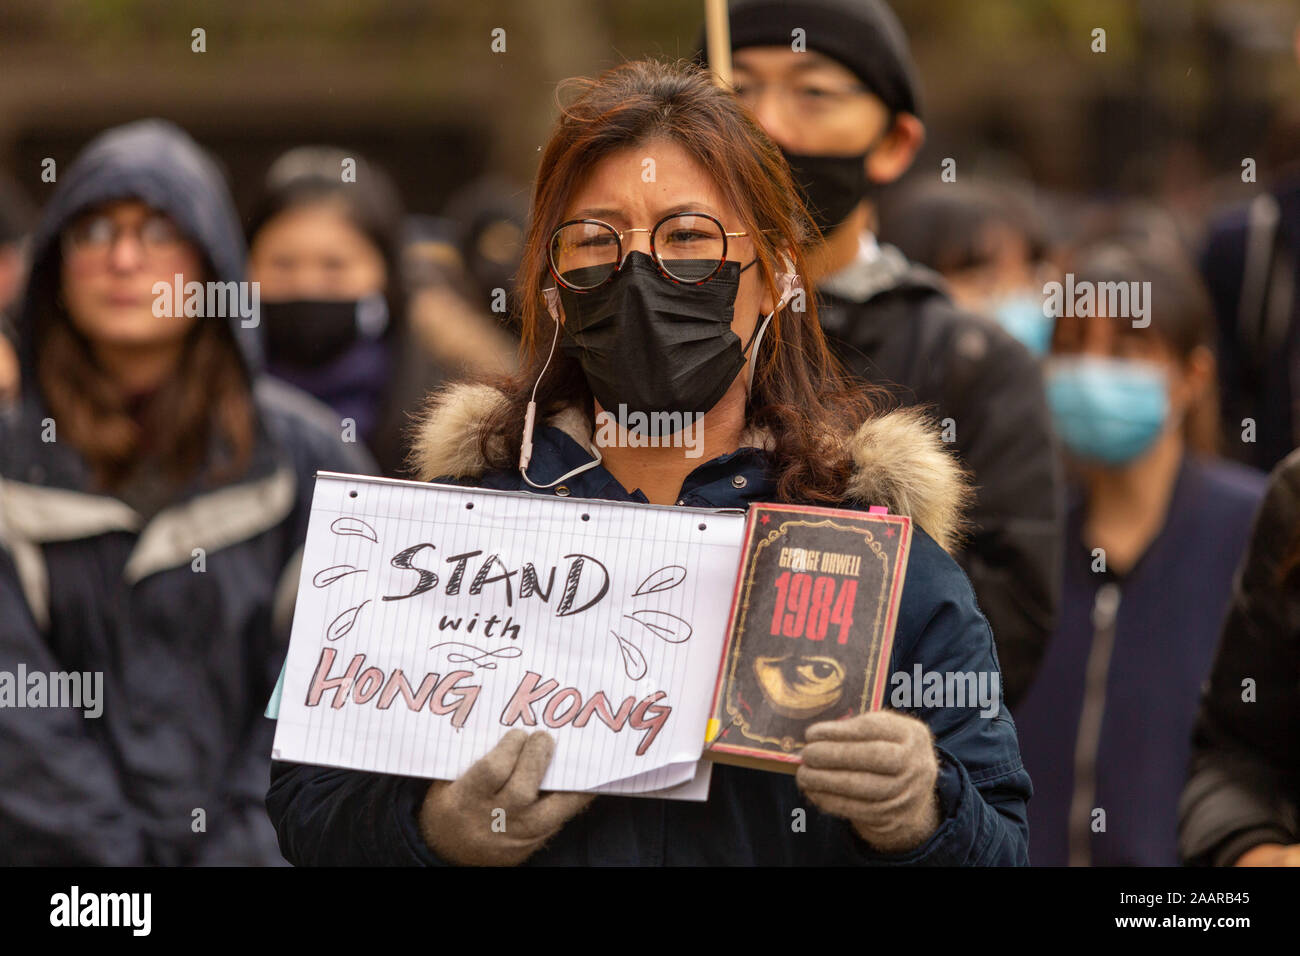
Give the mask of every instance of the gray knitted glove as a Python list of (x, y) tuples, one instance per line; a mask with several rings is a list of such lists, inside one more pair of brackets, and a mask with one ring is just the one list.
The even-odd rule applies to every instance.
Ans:
[(594, 794), (561, 792), (539, 795), (538, 787), (554, 753), (554, 739), (543, 730), (530, 734), (518, 728), (510, 730), (489, 753), (475, 763), (457, 781), (435, 781), (429, 788), (419, 814), (420, 832), (429, 846), (442, 860), (459, 865), (516, 865), (529, 857), (593, 799)]
[(820, 722), (809, 727), (796, 779), (800, 788), (821, 810), (850, 820), (861, 838), (883, 853), (900, 853), (919, 847), (934, 833), (940, 822), (940, 808), (936, 786), (938, 762), (930, 729), (919, 719), (891, 711), (874, 711), (843, 720)]

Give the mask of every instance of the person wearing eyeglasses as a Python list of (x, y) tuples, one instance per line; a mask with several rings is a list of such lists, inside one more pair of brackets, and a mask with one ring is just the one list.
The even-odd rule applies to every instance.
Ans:
[[(0, 418), (0, 776), (0, 863), (52, 865), (283, 864), (264, 806), (273, 723), (260, 716), (283, 660), (315, 470), (367, 471), (374, 463), (340, 438), (334, 418), (307, 396), (261, 376), (255, 319), (208, 305), (207, 283), (235, 290), (243, 276), (244, 248), (234, 207), (215, 163), (178, 127), (159, 121), (143, 121), (104, 132), (64, 170), (31, 241), (31, 275), (18, 317), (22, 391), (13, 416)], [(206, 291), (193, 299), (173, 294), (177, 284)]]
[[(992, 636), (963, 572), (949, 554), (958, 536), (965, 481), (931, 425), (915, 410), (878, 411), (873, 390), (847, 377), (828, 350), (812, 301), (798, 294), (807, 221), (779, 154), (737, 102), (696, 69), (638, 60), (586, 82), (566, 108), (542, 156), (519, 277), (523, 344), (520, 375), (502, 385), (464, 383), (434, 394), (411, 454), (422, 479), (542, 495), (742, 510), (754, 502), (795, 502), (865, 509), (876, 504), (915, 520), (890, 669), (999, 673)], [(539, 790), (555, 746), (550, 734), (513, 728), (453, 782), (275, 762), (267, 802), (286, 858), (297, 865), (547, 865), (1023, 864), (1027, 859), (1026, 803), (1031, 787), (1006, 710), (918, 704), (912, 712), (890, 709), (813, 725), (797, 776), (717, 765), (705, 803)], [(702, 414), (698, 457), (679, 445), (639, 441), (633, 424), (602, 440), (596, 420), (616, 408), (680, 423)]]
[[(943, 280), (877, 237), (877, 213), (883, 193), (912, 166), (925, 137), (916, 71), (902, 26), (883, 0), (731, 0), (729, 16), (735, 91), (784, 154), (818, 227), (805, 250), (819, 298), (819, 317), (831, 349), (854, 374), (886, 387), (902, 404), (930, 406), (945, 426), (945, 438), (973, 476), (972, 533), (958, 555), (992, 627), (1005, 676), (1004, 690), (1012, 708), (1024, 697), (1041, 662), (1060, 601), (1064, 529), (1064, 480), (1037, 358), (993, 322), (954, 307)], [(957, 155), (956, 175), (965, 181), (967, 158)], [(938, 161), (932, 172), (918, 175), (941, 182)]]

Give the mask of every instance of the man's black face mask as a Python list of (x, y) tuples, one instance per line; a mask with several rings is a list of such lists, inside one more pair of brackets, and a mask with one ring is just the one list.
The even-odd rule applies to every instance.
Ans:
[(796, 184), (819, 232), (824, 236), (843, 223), (864, 199), (877, 199), (884, 185), (870, 180), (866, 172), (866, 160), (893, 127), (893, 118), (877, 138), (861, 153), (849, 156), (797, 154), (782, 150)]
[(629, 412), (690, 414), (707, 412), (720, 400), (744, 366), (748, 348), (730, 328), (742, 269), (737, 261), (726, 261), (714, 277), (701, 285), (681, 285), (663, 277), (651, 256), (635, 251), (629, 254), (621, 270), (608, 282), (589, 292), (579, 293), (558, 287), (565, 314), (561, 348), (579, 361), (592, 392), (603, 409), (618, 414), (620, 404)]

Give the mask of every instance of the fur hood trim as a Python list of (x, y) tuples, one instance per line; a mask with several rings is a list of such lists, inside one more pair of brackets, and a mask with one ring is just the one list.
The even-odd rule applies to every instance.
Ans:
[[(846, 488), (846, 499), (868, 506), (881, 505), (891, 513), (909, 516), (950, 553), (959, 548), (965, 511), (972, 495), (968, 477), (940, 437), (936, 425), (920, 409), (909, 407), (888, 411), (863, 423), (849, 442), (854, 468)], [(497, 388), (482, 384), (455, 384), (433, 392), (415, 429), (410, 460), (412, 473), (425, 482), (440, 477), (471, 479), (481, 476), (488, 467), (479, 446), (483, 421), (505, 398)], [(584, 447), (592, 438), (585, 417), (575, 405), (551, 417), (546, 424), (559, 428)], [(742, 444), (770, 448), (770, 437), (754, 430), (745, 434)]]

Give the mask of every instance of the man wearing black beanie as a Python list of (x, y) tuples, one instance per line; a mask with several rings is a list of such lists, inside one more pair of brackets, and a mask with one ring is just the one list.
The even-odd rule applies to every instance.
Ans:
[(1062, 478), (1039, 368), (1027, 349), (991, 322), (956, 311), (937, 276), (876, 239), (876, 195), (907, 170), (924, 140), (916, 78), (905, 34), (892, 11), (881, 0), (731, 0), (730, 26), (735, 89), (786, 156), (821, 237), (807, 253), (812, 282), (818, 289), (820, 320), (833, 349), (853, 372), (890, 389), (903, 404), (931, 405), (954, 451), (973, 472), (978, 496), (970, 515), (972, 532), (961, 560), (992, 628), (1002, 669), (1006, 702), (1013, 707), (1023, 697), (1038, 667), (1056, 616), (1063, 521)]

